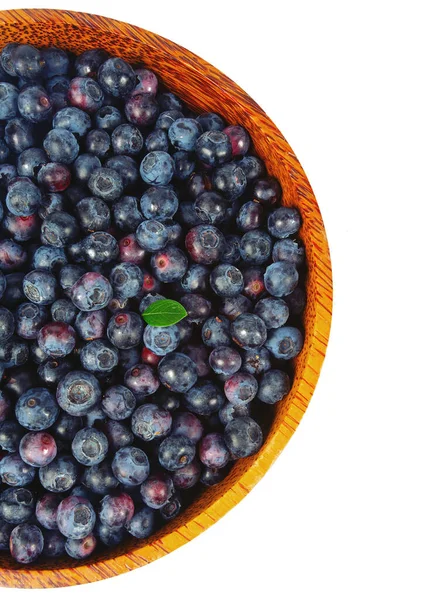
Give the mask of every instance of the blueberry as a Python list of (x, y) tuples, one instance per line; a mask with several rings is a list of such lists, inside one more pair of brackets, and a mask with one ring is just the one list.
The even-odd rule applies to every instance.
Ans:
[(32, 266), (35, 270), (47, 270), (55, 273), (67, 264), (67, 259), (63, 248), (57, 248), (53, 246), (40, 246), (33, 255)]
[(253, 349), (261, 347), (265, 343), (267, 336), (267, 332), (265, 324), (259, 316), (249, 313), (245, 313), (238, 316), (231, 325), (231, 333), (233, 341), (242, 348), (247, 349)]
[(16, 314), (16, 332), (21, 337), (28, 340), (35, 340), (38, 334), (39, 329), (47, 322), (48, 316), (48, 311), (44, 306), (36, 304), (32, 302), (25, 302), (19, 305)]
[(66, 323), (60, 322), (53, 322), (44, 326), (39, 330), (37, 338), (40, 349), (49, 356), (56, 358), (61, 358), (72, 352), (75, 346), (75, 329)]
[(266, 347), (275, 358), (286, 360), (294, 358), (299, 354), (302, 349), (304, 340), (302, 333), (297, 328), (285, 326), (270, 332), (268, 339), (266, 342)]
[(19, 367), (8, 371), (8, 376), (3, 378), (2, 386), (4, 392), (15, 399), (17, 399), (27, 391), (35, 386), (37, 380), (34, 371), (29, 369), (27, 365), (23, 367)]
[(209, 365), (209, 353), (208, 348), (206, 348), (204, 344), (197, 343), (191, 344), (191, 343), (182, 347), (182, 352), (191, 358), (196, 365), (198, 377), (207, 377), (211, 372)]
[(56, 211), (46, 217), (46, 218), (43, 222), (41, 230), (41, 241), (45, 244), (58, 248), (62, 248), (76, 240), (79, 234), (79, 229), (75, 218), (67, 212), (60, 211)]
[(29, 349), (27, 343), (15, 338), (11, 338), (4, 342), (0, 347), (0, 363), (2, 363), (3, 367), (7, 369), (25, 364), (27, 362), (29, 355)]
[(203, 294), (208, 292), (209, 288), (209, 269), (205, 265), (195, 264), (191, 264), (182, 278), (180, 282), (180, 285), (183, 291), (189, 293), (196, 293)]
[(175, 493), (164, 506), (159, 511), (160, 514), (163, 520), (167, 521), (172, 519), (176, 517), (180, 513), (182, 506), (180, 499)]
[(92, 374), (82, 371), (71, 371), (62, 379), (58, 385), (56, 393), (57, 403), (64, 411), (73, 416), (85, 416), (101, 400), (101, 390), (97, 379)]
[(81, 540), (91, 533), (94, 527), (96, 520), (96, 516), (92, 504), (86, 498), (77, 496), (69, 496), (59, 504), (57, 512), (57, 524), (60, 532), (67, 538), (72, 539)]
[(193, 460), (191, 463), (185, 466), (178, 469), (171, 474), (173, 483), (175, 488), (183, 490), (189, 489), (195, 486), (198, 482), (200, 478), (201, 469), (200, 464), (197, 460)]
[(9, 550), (9, 545), (10, 535), (14, 527), (12, 524), (7, 523), (0, 519), (0, 551)]
[(72, 364), (71, 359), (67, 358), (62, 360), (49, 359), (39, 366), (38, 371), (38, 375), (43, 384), (49, 387), (56, 387), (61, 378), (65, 376), (68, 372), (72, 370)]
[(125, 115), (128, 121), (134, 125), (142, 128), (147, 127), (155, 123), (160, 111), (158, 104), (152, 94), (142, 93), (133, 93), (125, 100)]
[(95, 123), (97, 128), (112, 133), (116, 127), (124, 122), (124, 118), (118, 108), (111, 106), (104, 106), (98, 110), (95, 116)]
[(254, 183), (253, 190), (252, 194), (254, 199), (261, 203), (265, 205), (272, 205), (280, 202), (282, 194), (281, 186), (277, 180), (271, 177), (259, 179)]
[(78, 279), (72, 286), (70, 291), (71, 295), (71, 300), (78, 309), (84, 311), (95, 311), (105, 308), (109, 303), (113, 296), (113, 290), (108, 280), (99, 273), (93, 272), (88, 272)]
[(291, 262), (285, 261), (280, 261), (274, 263), (267, 267), (264, 277), (264, 281), (266, 289), (271, 295), (278, 297), (286, 296), (292, 293), (298, 284), (299, 276), (295, 266)]
[(68, 95), (69, 104), (89, 113), (94, 113), (103, 106), (104, 98), (104, 93), (99, 84), (90, 77), (76, 77), (71, 80)]
[(38, 173), (38, 182), (41, 187), (44, 188), (49, 192), (57, 193), (66, 190), (69, 186), (71, 182), (71, 173), (67, 166), (63, 164), (50, 162), (42, 166)]
[(66, 299), (61, 299), (56, 301), (50, 306), (51, 314), (53, 321), (58, 321), (69, 324), (73, 324), (78, 313), (77, 309), (70, 300)]
[(218, 296), (227, 297), (234, 297), (242, 292), (244, 284), (242, 273), (237, 267), (229, 264), (220, 264), (212, 270), (210, 277), (210, 284), (213, 290)]
[(96, 77), (100, 66), (108, 59), (108, 53), (102, 49), (93, 49), (85, 51), (76, 58), (75, 63), (75, 70), (78, 76), (83, 77)]
[(212, 350), (212, 351), (209, 357), (209, 363), (212, 369), (215, 373), (229, 376), (239, 371), (242, 365), (242, 360), (240, 354), (233, 348), (225, 346), (221, 346)]
[(10, 400), (9, 399), (4, 393), (1, 389), (0, 391), (0, 423), (5, 421), (9, 414), (10, 414), (12, 405)]
[(111, 528), (99, 522), (97, 522), (95, 529), (95, 534), (101, 543), (109, 547), (118, 546), (123, 540), (125, 536), (125, 528)]
[(169, 143), (167, 134), (165, 130), (161, 129), (156, 129), (149, 133), (144, 142), (145, 147), (147, 152), (158, 151), (162, 151), (167, 152), (169, 148)]
[(136, 404), (136, 399), (132, 392), (124, 386), (120, 385), (116, 385), (109, 388), (104, 392), (102, 399), (102, 408), (104, 412), (110, 419), (117, 420), (123, 420), (129, 418), (134, 411)]
[(12, 215), (11, 213), (7, 213), (7, 214), (3, 221), (3, 229), (12, 237), (14, 241), (23, 242), (38, 238), (40, 233), (40, 221), (38, 215), (36, 214), (24, 217)]
[(28, 148), (19, 155), (17, 161), (17, 172), (20, 177), (35, 178), (41, 166), (49, 162), (48, 158), (45, 152), (42, 148)]
[(133, 517), (126, 526), (127, 531), (134, 537), (140, 539), (144, 539), (150, 536), (154, 529), (155, 511), (145, 506), (135, 513)]
[(17, 176), (17, 170), (14, 165), (6, 164), (0, 164), (0, 186), (7, 187), (12, 180)]
[(0, 519), (2, 519), (6, 522), (14, 525), (23, 523), (29, 520), (32, 516), (34, 512), (34, 499), (31, 491), (24, 488), (8, 488), (0, 494)]
[(39, 469), (39, 477), (41, 485), (49, 492), (58, 493), (64, 493), (71, 489), (75, 484), (78, 478), (79, 472), (78, 465), (74, 459), (70, 456), (57, 456), (50, 464)]
[(51, 558), (56, 558), (64, 555), (65, 551), (65, 545), (67, 541), (65, 537), (57, 531), (44, 531), (43, 534), (44, 539), (44, 543), (43, 556)]
[(150, 469), (149, 462), (146, 454), (141, 449), (133, 447), (125, 447), (117, 451), (114, 457), (112, 464), (113, 473), (120, 483), (131, 486), (140, 485), (147, 479)]
[(80, 355), (81, 363), (84, 369), (92, 373), (110, 373), (115, 369), (118, 364), (118, 351), (108, 342), (104, 340), (99, 339), (88, 342), (81, 350)]
[(237, 297), (233, 298), (223, 298), (221, 303), (220, 310), (221, 314), (225, 316), (228, 320), (232, 321), (240, 315), (250, 311), (252, 307), (252, 303), (250, 299), (242, 295), (238, 295)]
[(155, 96), (157, 92), (158, 88), (158, 80), (155, 74), (151, 71), (147, 69), (143, 68), (135, 69), (135, 74), (138, 81), (132, 92), (132, 95), (143, 93), (149, 94)]
[(18, 450), (20, 441), (24, 431), (16, 421), (8, 420), (0, 422), (0, 448), (8, 452), (15, 452)]
[(49, 78), (62, 75), (67, 75), (70, 67), (70, 63), (68, 55), (65, 51), (59, 48), (53, 47), (49, 47), (49, 48), (42, 50), (42, 56), (45, 63), (45, 69), (44, 73), (45, 77)]
[(86, 233), (91, 233), (95, 231), (105, 231), (110, 228), (111, 220), (110, 209), (104, 201), (99, 198), (91, 197), (82, 199), (76, 206), (77, 218), (82, 230)]
[(178, 347), (180, 340), (179, 328), (175, 325), (167, 327), (155, 327), (147, 326), (144, 332), (143, 340), (146, 347), (159, 356), (164, 356), (169, 353), (174, 351)]
[(109, 445), (110, 451), (116, 452), (119, 449), (123, 447), (132, 445), (134, 440), (134, 436), (129, 427), (122, 422), (110, 420), (106, 423), (104, 431), (106, 435)]
[(0, 478), (3, 483), (13, 487), (20, 487), (29, 485), (34, 480), (36, 473), (35, 468), (24, 462), (18, 453), (13, 454), (9, 454), (0, 460)]
[(43, 76), (45, 65), (45, 60), (41, 51), (31, 45), (22, 44), (17, 46), (12, 53), (12, 61), (15, 74), (19, 77), (29, 80), (33, 80)]
[(174, 160), (167, 152), (159, 151), (152, 151), (147, 154), (142, 161), (140, 167), (140, 173), (141, 177), (146, 184), (154, 186), (166, 186), (172, 179), (174, 172)]
[(245, 351), (242, 363), (242, 367), (244, 371), (253, 375), (258, 375), (267, 371), (271, 368), (271, 356), (269, 352), (266, 348), (262, 347)]
[(244, 458), (256, 453), (263, 443), (263, 434), (259, 425), (250, 417), (238, 417), (229, 422), (224, 431), (224, 440), (233, 458)]
[(155, 404), (146, 404), (137, 408), (132, 417), (131, 424), (131, 429), (136, 436), (147, 442), (164, 437), (170, 432), (172, 421), (171, 415), (168, 411), (164, 410)]
[(179, 110), (176, 109), (172, 110), (162, 110), (155, 124), (155, 131), (160, 129), (167, 132), (173, 123), (177, 120), (183, 117), (183, 113)]
[(257, 157), (252, 155), (247, 155), (242, 158), (238, 163), (244, 172), (248, 182), (251, 182), (265, 175), (266, 171), (263, 161)]
[(202, 131), (199, 123), (194, 119), (182, 117), (176, 120), (170, 127), (168, 131), (168, 135), (171, 143), (177, 150), (191, 151), (195, 149), (197, 141)]
[[(155, 403), (163, 409), (170, 412), (174, 412), (179, 408), (180, 404), (180, 396), (176, 394), (172, 393), (166, 388), (160, 388), (158, 392), (153, 399)], [(160, 357), (157, 357), (159, 364)]]
[(66, 129), (72, 133), (80, 137), (84, 137), (91, 128), (91, 118), (87, 113), (75, 107), (67, 107), (57, 112), (53, 119), (53, 128), (57, 128)]
[(139, 401), (143, 400), (148, 396), (154, 394), (159, 387), (160, 383), (153, 370), (147, 365), (142, 364), (138, 364), (125, 372), (124, 382), (126, 386), (131, 390)]
[[(140, 360), (141, 353), (138, 346), (132, 348), (121, 350), (123, 349), (119, 349), (119, 368), (125, 371), (137, 364)], [(143, 360), (142, 362), (147, 362)]]
[(9, 339), (10, 339), (14, 332), (15, 328), (15, 320), (13, 314), (6, 308), (0, 306), (0, 343), (3, 343)]
[(221, 195), (216, 192), (210, 191), (205, 191), (197, 197), (194, 203), (194, 209), (200, 221), (209, 224), (218, 224), (224, 222), (227, 212), (228, 205), (226, 200)]
[(141, 485), (140, 492), (143, 501), (145, 505), (152, 509), (159, 509), (166, 505), (174, 493), (174, 488), (172, 478), (162, 472), (161, 474), (152, 475)]
[(171, 283), (180, 280), (186, 272), (188, 265), (187, 259), (183, 251), (174, 246), (166, 246), (165, 248), (154, 253), (151, 258), (151, 265), (156, 278), (163, 283)]
[(125, 189), (135, 186), (139, 180), (139, 167), (133, 157), (125, 155), (117, 155), (108, 159), (105, 163), (105, 168), (112, 169), (120, 175)]
[(101, 502), (101, 508), (99, 514), (100, 521), (104, 525), (111, 528), (118, 528), (125, 527), (131, 520), (134, 515), (134, 503), (131, 497), (127, 493), (122, 493), (118, 495), (108, 495), (103, 498)]
[(10, 76), (17, 77), (17, 73), (15, 69), (15, 65), (13, 61), (13, 54), (15, 50), (19, 44), (17, 43), (10, 43), (5, 46), (1, 52), (1, 56), (0, 58), (2, 69)]
[(65, 551), (71, 558), (81, 560), (89, 557), (93, 553), (97, 546), (97, 538), (91, 533), (82, 539), (67, 539), (65, 545)]
[(133, 156), (138, 154), (141, 152), (143, 145), (143, 138), (139, 129), (133, 125), (129, 124), (121, 124), (112, 132), (111, 139), (114, 153), (120, 155), (128, 155)]
[(108, 452), (108, 441), (106, 437), (103, 433), (92, 427), (88, 427), (78, 431), (73, 440), (71, 448), (74, 458), (81, 464), (88, 466), (92, 466), (101, 463), (105, 458)]
[(272, 247), (272, 241), (270, 236), (265, 232), (258, 230), (252, 230), (245, 233), (241, 239), (240, 248), (241, 258), (247, 263), (257, 265), (261, 265), (268, 261), (271, 255)]
[(243, 270), (244, 284), (244, 288), (243, 292), (251, 301), (256, 301), (260, 298), (266, 294), (266, 290), (264, 281), (264, 277), (265, 269), (260, 266), (252, 266)]
[(110, 462), (107, 460), (86, 469), (83, 478), (83, 484), (92, 492), (99, 495), (104, 495), (115, 489), (119, 484), (119, 482), (114, 475), (111, 466)]
[(153, 292), (145, 294), (141, 300), (139, 307), (139, 312), (141, 313), (145, 311), (151, 304), (157, 301), (165, 299), (165, 297), (158, 293)]
[(151, 187), (146, 190), (141, 198), (140, 204), (143, 215), (148, 219), (155, 219), (159, 220), (170, 219), (174, 216), (178, 209), (179, 203), (175, 190), (170, 187), (161, 186), (159, 187)]
[(306, 304), (306, 297), (305, 290), (301, 288), (297, 287), (290, 295), (287, 299), (286, 299), (289, 305), (290, 313), (293, 316), (297, 316), (302, 314), (305, 308)]
[(198, 116), (197, 120), (202, 128), (203, 131), (221, 131), (224, 129), (225, 125), (224, 121), (221, 116), (215, 113), (210, 112), (204, 113)]
[(250, 416), (250, 404), (241, 404), (235, 405), (229, 402), (228, 402), (219, 410), (218, 415), (219, 419), (224, 428), (229, 422), (238, 417)]
[(240, 405), (247, 404), (255, 398), (258, 390), (258, 384), (254, 376), (248, 373), (238, 372), (228, 378), (224, 385), (224, 391), (228, 401), (235, 405)]
[(52, 426), (56, 420), (59, 414), (59, 408), (52, 393), (47, 388), (32, 388), (21, 395), (15, 407), (15, 412), (17, 420), (22, 426), (31, 431), (42, 431)]
[(163, 440), (158, 451), (158, 459), (162, 467), (170, 471), (175, 471), (191, 463), (195, 456), (196, 451), (194, 443), (186, 437), (182, 435), (171, 435)]
[(210, 381), (205, 380), (201, 380), (185, 393), (185, 401), (184, 403), (187, 410), (199, 415), (208, 416), (218, 411), (223, 406), (225, 401), (223, 395), (216, 385)]
[(301, 216), (296, 208), (283, 206), (273, 211), (268, 218), (268, 231), (275, 237), (282, 239), (287, 238), (298, 231), (301, 225)]
[(129, 94), (133, 89), (136, 83), (136, 76), (130, 65), (120, 58), (109, 58), (99, 67), (98, 74), (98, 81), (105, 92), (115, 97), (123, 97)]
[(12, 119), (17, 116), (18, 108), (18, 89), (13, 85), (9, 83), (5, 82), (0, 82), (0, 120), (8, 120)]
[(19, 452), (22, 460), (27, 464), (33, 467), (44, 467), (54, 460), (57, 454), (57, 446), (53, 437), (46, 432), (32, 432), (25, 435), (20, 442)]
[(305, 251), (304, 247), (300, 241), (295, 239), (285, 238), (287, 239), (278, 240), (274, 245), (272, 255), (273, 262), (284, 261), (292, 262), (297, 267), (301, 266), (305, 260)]
[(215, 169), (212, 180), (214, 190), (220, 193), (229, 200), (232, 201), (239, 197), (244, 193), (247, 184), (247, 180), (244, 172), (239, 165), (239, 163), (233, 162), (229, 162)]
[(37, 211), (41, 201), (41, 193), (37, 186), (28, 178), (22, 177), (13, 180), (13, 181), (8, 188), (8, 193), (6, 197), (6, 204), (8, 209), (13, 215), (20, 216), (28, 216), (33, 214)]
[(50, 493), (46, 493), (37, 501), (36, 506), (35, 515), (38, 522), (46, 529), (54, 531), (58, 530), (57, 521), (57, 510), (62, 498), (56, 494)]
[(225, 132), (212, 130), (204, 133), (197, 139), (196, 146), (196, 153), (200, 161), (211, 167), (219, 166), (231, 160), (232, 156), (232, 147), (229, 136)]
[(29, 121), (23, 118), (14, 118), (16, 119), (9, 120), (5, 129), (5, 140), (11, 151), (19, 154), (35, 145), (34, 125)]
[(177, 413), (173, 419), (172, 432), (173, 435), (181, 435), (186, 437), (189, 439), (195, 444), (202, 438), (204, 431), (203, 425), (198, 417), (194, 414), (190, 412), (183, 412), (181, 413)]
[(136, 312), (119, 312), (112, 316), (108, 324), (107, 331), (107, 336), (114, 346), (121, 349), (128, 349), (138, 345), (142, 340), (144, 325), (142, 318)]
[(161, 111), (183, 111), (183, 104), (179, 97), (174, 94), (170, 92), (166, 92), (158, 95), (157, 99), (161, 109)]
[(21, 89), (18, 96), (18, 109), (21, 115), (27, 120), (33, 123), (39, 123), (51, 119), (52, 115), (52, 102), (46, 90), (42, 87), (38, 85), (29, 85)]
[(263, 219), (263, 207), (260, 203), (253, 201), (249, 201), (244, 204), (241, 208), (238, 214), (236, 221), (237, 225), (239, 229), (245, 232), (253, 230), (258, 228), (261, 226)]
[(10, 551), (12, 556), (18, 563), (27, 564), (34, 562), (42, 553), (44, 545), (44, 540), (41, 530), (35, 525), (26, 523), (19, 525), (12, 531), (10, 539)]
[(211, 317), (207, 319), (202, 328), (202, 340), (205, 345), (211, 348), (216, 348), (222, 346), (227, 346), (231, 344), (230, 331), (230, 323), (226, 316), (217, 316), (215, 317)]
[(168, 241), (168, 232), (163, 223), (155, 220), (146, 220), (139, 225), (136, 231), (136, 239), (140, 246), (146, 251), (153, 252), (160, 250), (165, 247)]
[(196, 164), (194, 154), (183, 150), (179, 150), (173, 154), (174, 166), (174, 177), (180, 180), (187, 180), (191, 176), (195, 169)]
[(158, 365), (158, 373), (161, 383), (171, 391), (179, 393), (185, 393), (197, 382), (197, 370), (193, 361), (185, 354), (173, 352), (164, 357)]
[(113, 205), (113, 215), (114, 221), (118, 229), (127, 232), (134, 232), (143, 220), (143, 216), (138, 207), (138, 199), (132, 196), (124, 196)]
[(267, 297), (259, 301), (256, 305), (254, 311), (263, 321), (268, 329), (277, 329), (285, 324), (289, 316), (289, 308), (282, 298)]
[(212, 306), (209, 300), (199, 294), (187, 294), (180, 297), (180, 302), (184, 307), (188, 314), (188, 321), (195, 324), (202, 324), (210, 315)]
[(220, 469), (226, 466), (230, 458), (230, 454), (224, 441), (223, 435), (219, 433), (209, 433), (200, 441), (199, 448), (199, 456), (200, 460), (206, 467)]
[(94, 170), (88, 181), (88, 186), (92, 194), (108, 202), (109, 202), (119, 199), (122, 195), (125, 186), (124, 185), (122, 177), (117, 171), (112, 168), (100, 168)]
[(235, 125), (235, 126), (226, 127), (223, 131), (228, 137), (230, 141), (232, 149), (233, 156), (242, 156), (246, 155), (249, 149), (250, 143), (250, 138), (248, 133), (243, 127)]
[(107, 314), (105, 310), (97, 310), (90, 312), (80, 312), (77, 316), (75, 322), (75, 329), (82, 339), (86, 341), (90, 341), (104, 337), (108, 318)]
[(261, 380), (257, 396), (263, 402), (267, 404), (274, 404), (282, 400), (290, 390), (290, 379), (288, 375), (282, 371), (278, 370), (268, 370), (263, 376)]
[(0, 163), (6, 163), (8, 158), (10, 154), (10, 150), (8, 146), (4, 140), (0, 138)]
[[(86, 151), (91, 154), (99, 158), (104, 158), (109, 154), (111, 147), (111, 140), (109, 135), (105, 130), (94, 129), (87, 134), (85, 143)], [(101, 167), (100, 163), (97, 167)]]
[(39, 365), (46, 361), (49, 357), (38, 345), (37, 342), (32, 342), (29, 348), (29, 356), (30, 360), (34, 362), (37, 365)]
[(219, 229), (211, 225), (198, 225), (189, 231), (185, 239), (185, 245), (188, 252), (194, 262), (207, 265), (219, 262), (224, 251), (225, 247), (225, 240), (223, 235)]

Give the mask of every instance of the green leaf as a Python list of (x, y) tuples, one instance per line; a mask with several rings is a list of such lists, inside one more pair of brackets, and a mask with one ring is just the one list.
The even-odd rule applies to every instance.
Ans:
[(142, 317), (147, 324), (154, 327), (166, 327), (177, 323), (187, 316), (187, 312), (183, 306), (178, 302), (173, 300), (166, 299), (162, 300), (158, 300), (154, 302), (142, 313)]

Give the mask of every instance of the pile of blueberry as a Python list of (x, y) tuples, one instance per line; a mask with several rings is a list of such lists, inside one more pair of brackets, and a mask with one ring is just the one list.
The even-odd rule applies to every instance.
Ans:
[[(8, 551), (20, 563), (31, 563), (41, 556), (85, 559), (99, 546), (115, 546), (128, 536), (144, 539), (198, 496), (204, 488), (222, 481), (235, 460), (255, 454), (260, 448), (276, 404), (291, 388), (290, 362), (302, 349), (301, 316), (305, 305), (303, 244), (295, 237), (302, 223), (297, 209), (281, 206), (280, 183), (266, 174), (264, 163), (250, 151), (250, 137), (242, 126), (227, 125), (217, 113), (193, 114), (178, 97), (163, 88), (152, 71), (134, 67), (102, 50), (90, 50), (76, 57), (56, 48), (43, 49), (11, 43), (0, 54), (0, 528), (0, 551)], [(152, 303), (165, 298), (181, 303), (188, 316), (176, 324), (158, 327), (145, 324), (142, 314)]]

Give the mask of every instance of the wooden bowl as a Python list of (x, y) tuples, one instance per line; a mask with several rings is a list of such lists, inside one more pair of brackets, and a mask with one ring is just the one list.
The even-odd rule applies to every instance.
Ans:
[(238, 461), (227, 478), (217, 486), (207, 489), (194, 504), (146, 541), (130, 540), (122, 546), (103, 551), (83, 563), (67, 558), (53, 562), (39, 562), (33, 566), (19, 566), (8, 556), (0, 555), (0, 586), (20, 588), (38, 588), (59, 587), (92, 582), (117, 575), (144, 565), (178, 548), (212, 525), (243, 498), (266, 472), (290, 439), (305, 412), (317, 382), (327, 346), (331, 320), (332, 300), (331, 264), (324, 226), (316, 200), (303, 170), (291, 148), (275, 126), (255, 102), (232, 81), (205, 61), (181, 47), (157, 35), (133, 26), (107, 18), (75, 12), (47, 10), (0, 10), (0, 47), (9, 42), (29, 43), (42, 47), (52, 45), (78, 53), (90, 48), (102, 48), (133, 63), (140, 62), (155, 71), (163, 82), (193, 109), (221, 113), (229, 123), (242, 124), (250, 133), (257, 153), (263, 159), (270, 174), (278, 178), (283, 188), (284, 204), (298, 207), (303, 221), (300, 235), (305, 244), (308, 269), (306, 285), (308, 300), (304, 317), (305, 339), (304, 349), (295, 361), (293, 386), (287, 397), (276, 406), (275, 416), (262, 448), (257, 455)]

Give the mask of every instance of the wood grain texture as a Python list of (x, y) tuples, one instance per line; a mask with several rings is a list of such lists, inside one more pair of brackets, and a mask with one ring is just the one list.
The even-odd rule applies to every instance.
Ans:
[(257, 153), (265, 162), (269, 173), (279, 179), (283, 189), (285, 205), (296, 206), (301, 212), (303, 223), (300, 235), (305, 244), (308, 264), (307, 287), (307, 308), (304, 316), (305, 344), (302, 352), (294, 363), (294, 379), (292, 389), (286, 398), (276, 406), (274, 420), (261, 450), (257, 455), (237, 462), (230, 474), (221, 484), (209, 489), (188, 509), (146, 541), (131, 541), (121, 547), (101, 552), (84, 563), (65, 559), (52, 563), (38, 563), (34, 566), (18, 566), (7, 556), (0, 556), (0, 586), (26, 588), (59, 587), (92, 582), (126, 572), (148, 563), (178, 548), (212, 525), (243, 498), (266, 472), (285, 446), (297, 427), (308, 405), (317, 382), (327, 346), (332, 313), (332, 282), (330, 256), (324, 227), (318, 206), (306, 176), (291, 148), (275, 126), (255, 102), (232, 81), (206, 62), (183, 48), (161, 37), (133, 26), (106, 18), (81, 13), (47, 10), (13, 10), (0, 12), (0, 47), (9, 42), (31, 43), (41, 47), (53, 45), (78, 53), (90, 48), (102, 48), (133, 63), (141, 63), (155, 71), (164, 83), (186, 101), (192, 109), (220, 112), (230, 123), (242, 124), (250, 133)]

